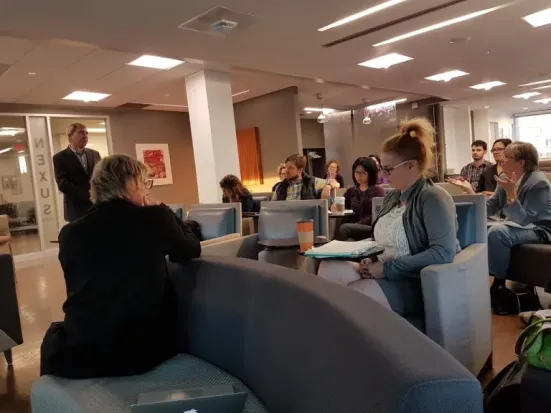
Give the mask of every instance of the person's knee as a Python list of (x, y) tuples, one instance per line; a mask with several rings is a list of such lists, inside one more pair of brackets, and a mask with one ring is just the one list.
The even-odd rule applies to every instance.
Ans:
[(350, 224), (342, 224), (339, 228), (338, 233), (338, 237), (336, 237), (340, 240), (345, 240), (349, 238), (350, 232)]
[(506, 225), (494, 225), (489, 229), (488, 234), (488, 243), (489, 249), (493, 245), (504, 245), (512, 248), (512, 242), (508, 232), (508, 229)]

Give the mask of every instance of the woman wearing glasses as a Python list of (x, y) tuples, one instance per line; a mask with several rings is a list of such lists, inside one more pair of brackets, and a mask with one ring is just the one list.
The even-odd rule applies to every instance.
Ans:
[(150, 198), (149, 194), (153, 181), (148, 178), (147, 166), (125, 155), (113, 155), (101, 160), (94, 170), (91, 182), (91, 193), (94, 206), (82, 217), (66, 225), (59, 234), (59, 257), (66, 283), (67, 299), (63, 306), (65, 314), (64, 321), (52, 324), (45, 335), (41, 350), (41, 373), (76, 379), (142, 374), (177, 354), (176, 304), (167, 274), (166, 255), (173, 262), (184, 263), (199, 256), (201, 251), (200, 242), (183, 222), (166, 206)]
[(372, 212), (372, 199), (376, 197), (384, 197), (385, 195), (383, 188), (377, 185), (379, 168), (373, 159), (366, 157), (360, 157), (354, 163), (352, 167), (352, 178), (355, 185), (349, 189), (344, 193), (345, 203), (345, 208), (353, 210), (355, 223), (348, 223), (340, 226), (336, 239), (344, 241), (349, 240), (360, 240), (365, 239), (371, 236)]
[(423, 304), (420, 277), (421, 270), (429, 265), (451, 263), (459, 249), (455, 205), (450, 195), (444, 190), (434, 185), (431, 180), (426, 178), (428, 171), (432, 165), (433, 153), (434, 129), (426, 119), (413, 119), (402, 124), (399, 133), (387, 139), (382, 145), (381, 169), (385, 174), (394, 190), (386, 195), (380, 212), (373, 225), (373, 237), (386, 251), (377, 258), (364, 260), (361, 264), (333, 261), (323, 261), (320, 267), (320, 276), (355, 289), (367, 295), (401, 315), (413, 318), (423, 317)]
[(486, 168), (481, 175), (479, 179), (477, 192), (483, 193), (488, 196), (491, 196), (496, 189), (497, 185), (495, 176), (499, 176), (503, 173), (504, 152), (505, 148), (513, 142), (509, 139), (497, 139), (493, 144), (491, 151), (496, 163), (496, 164)]

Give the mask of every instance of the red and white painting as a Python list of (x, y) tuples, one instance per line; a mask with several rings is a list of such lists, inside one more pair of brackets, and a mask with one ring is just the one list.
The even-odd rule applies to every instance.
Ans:
[(173, 183), (168, 144), (136, 144), (137, 159), (144, 163), (150, 168), (151, 176), (154, 180), (154, 185), (168, 185)]

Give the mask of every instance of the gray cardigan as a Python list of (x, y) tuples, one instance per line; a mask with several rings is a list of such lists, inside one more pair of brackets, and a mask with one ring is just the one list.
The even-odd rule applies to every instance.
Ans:
[(524, 174), (521, 180), (517, 192), (518, 200), (512, 204), (508, 204), (507, 196), (505, 190), (498, 186), (492, 197), (487, 200), (487, 215), (489, 216), (497, 213), (501, 210), (509, 220), (519, 225), (524, 226), (531, 224), (545, 231), (551, 241), (551, 186), (545, 174), (539, 171), (532, 171), (534, 172)]
[(429, 179), (422, 178), (403, 193), (398, 190), (391, 191), (386, 195), (377, 219), (373, 225), (374, 229), (378, 219), (389, 212), (403, 201), (406, 205), (403, 217), (403, 221), (411, 255), (398, 257), (384, 263), (384, 274), (386, 279), (397, 279), (405, 277), (418, 277), (422, 269), (430, 265), (451, 263), (459, 249), (459, 243), (457, 237), (457, 219), (455, 205), (448, 192), (432, 183)]

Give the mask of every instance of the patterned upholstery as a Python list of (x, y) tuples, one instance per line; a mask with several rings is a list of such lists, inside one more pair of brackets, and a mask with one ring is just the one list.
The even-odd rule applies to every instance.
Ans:
[(182, 354), (164, 363), (154, 370), (143, 375), (126, 377), (85, 380), (70, 380), (47, 376), (41, 378), (35, 382), (32, 392), (32, 407), (33, 413), (130, 413), (132, 404), (136, 403), (140, 394), (152, 391), (172, 390), (214, 385), (229, 384), (233, 385), (236, 391), (245, 391), (250, 393), (243, 413), (263, 413), (267, 412), (256, 396), (240, 381), (227, 373), (208, 363), (192, 356)]

